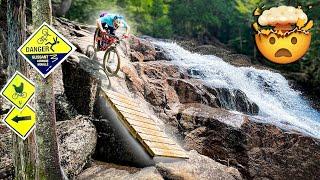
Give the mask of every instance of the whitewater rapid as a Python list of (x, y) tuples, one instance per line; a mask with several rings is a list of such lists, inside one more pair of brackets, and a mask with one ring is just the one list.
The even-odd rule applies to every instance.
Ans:
[(288, 82), (281, 74), (265, 70), (256, 69), (252, 67), (236, 67), (225, 62), (220, 58), (213, 55), (202, 55), (185, 50), (180, 46), (173, 42), (153, 41), (154, 44), (161, 47), (173, 59), (172, 63), (189, 70), (198, 72), (195, 78), (200, 78), (209, 86), (217, 88), (239, 89), (245, 93), (248, 98), (259, 106), (259, 113), (256, 119), (263, 122), (273, 124), (284, 129), (297, 131), (320, 139), (320, 112), (310, 107), (307, 101), (303, 99), (300, 93), (289, 86)]

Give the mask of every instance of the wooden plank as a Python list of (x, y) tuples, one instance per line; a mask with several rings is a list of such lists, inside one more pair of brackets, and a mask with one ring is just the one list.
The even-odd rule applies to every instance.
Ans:
[(137, 121), (127, 118), (125, 119), (131, 124), (129, 125), (137, 126), (139, 127), (148, 129), (158, 131), (159, 129), (156, 125), (152, 124), (150, 124), (142, 122)]
[(122, 107), (122, 108), (126, 108), (129, 109), (143, 113), (147, 113), (141, 109), (142, 108), (134, 107), (134, 106), (122, 103), (117, 103), (116, 101), (112, 100), (112, 101), (114, 104), (118, 109)]
[(113, 100), (118, 101), (128, 104), (129, 104), (133, 106), (139, 106), (139, 103), (138, 103), (134, 101), (129, 99), (125, 99), (119, 98), (115, 96), (108, 94), (110, 95), (106, 95), (111, 101), (115, 101)]
[(139, 104), (135, 102), (129, 101), (131, 102), (127, 102), (120, 99), (116, 99), (110, 98), (114, 104), (120, 105), (125, 107), (127, 106), (133, 109), (138, 108), (141, 110), (141, 108)]
[(144, 113), (137, 111), (122, 107), (121, 108), (120, 106), (116, 108), (121, 112), (125, 112), (135, 115), (140, 116), (146, 118), (150, 118), (150, 116), (149, 116), (145, 113)]
[(132, 126), (137, 132), (142, 133), (148, 135), (150, 135), (158, 137), (168, 138), (168, 137), (163, 131), (157, 130), (153, 130), (140, 127), (133, 125)]
[(176, 143), (170, 139), (168, 138), (161, 137), (150, 135), (149, 135), (139, 132), (138, 135), (143, 139), (141, 140), (146, 140), (154, 142), (169, 144), (175, 145)]
[(128, 98), (124, 95), (111, 91), (107, 91), (106, 96), (105, 96), (109, 103), (111, 103), (112, 107), (118, 114), (122, 123), (130, 133), (146, 150), (151, 156), (171, 157), (176, 158), (187, 158), (186, 152), (172, 140), (158, 127), (156, 122), (145, 112), (140, 107), (138, 103), (132, 98)]
[(117, 98), (115, 99), (122, 99), (129, 100), (133, 102), (137, 101), (135, 100), (134, 99), (124, 95), (120, 93), (118, 93), (114, 91), (109, 90), (107, 91), (106, 92), (106, 93), (109, 97), (109, 95), (115, 97)]
[(154, 148), (152, 148), (152, 150), (156, 156), (162, 156), (173, 157), (188, 158), (187, 154), (185, 152), (177, 151), (166, 150)]
[(155, 124), (155, 121), (154, 121), (150, 118), (141, 117), (141, 116), (133, 114), (127, 112), (121, 111), (121, 114), (126, 118), (127, 118), (143, 122), (147, 123), (151, 123)]
[(170, 149), (180, 151), (185, 151), (182, 148), (175, 144), (176, 145), (162, 143), (154, 142), (146, 140), (143, 141), (147, 144), (145, 145), (147, 145), (151, 148), (167, 149)]
[(137, 116), (139, 117), (134, 118), (130, 117), (126, 117), (127, 120), (130, 121), (135, 121), (151, 125), (157, 126), (157, 125), (154, 121), (146, 119), (142, 119), (144, 118)]

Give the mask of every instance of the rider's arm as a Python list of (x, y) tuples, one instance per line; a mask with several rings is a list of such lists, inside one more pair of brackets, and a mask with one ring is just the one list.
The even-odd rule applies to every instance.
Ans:
[(125, 35), (128, 36), (130, 31), (130, 26), (125, 22), (127, 21), (122, 21), (123, 25), (126, 29), (126, 31)]
[(96, 20), (97, 26), (101, 31), (105, 31), (103, 28), (100, 18)]
[(130, 26), (128, 24), (126, 27), (126, 34), (128, 37), (130, 30)]

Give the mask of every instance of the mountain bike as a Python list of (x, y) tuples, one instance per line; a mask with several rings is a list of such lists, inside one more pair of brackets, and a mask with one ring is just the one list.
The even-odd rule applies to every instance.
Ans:
[(101, 34), (101, 38), (98, 34), (99, 34), (99, 29), (95, 30), (93, 46), (92, 44), (87, 47), (86, 54), (91, 60), (97, 59), (97, 52), (100, 51), (105, 51), (103, 59), (103, 68), (105, 73), (109, 76), (115, 76), (118, 72), (120, 69), (120, 54), (117, 48), (120, 45), (121, 41), (125, 38), (120, 38), (116, 36), (104, 33)]

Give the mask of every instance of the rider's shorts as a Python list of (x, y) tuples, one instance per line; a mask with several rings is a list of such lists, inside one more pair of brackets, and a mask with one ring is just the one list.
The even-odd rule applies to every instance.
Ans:
[(113, 27), (109, 26), (105, 23), (102, 23), (103, 28), (109, 33), (107, 34), (115, 35), (115, 33), (116, 29)]

